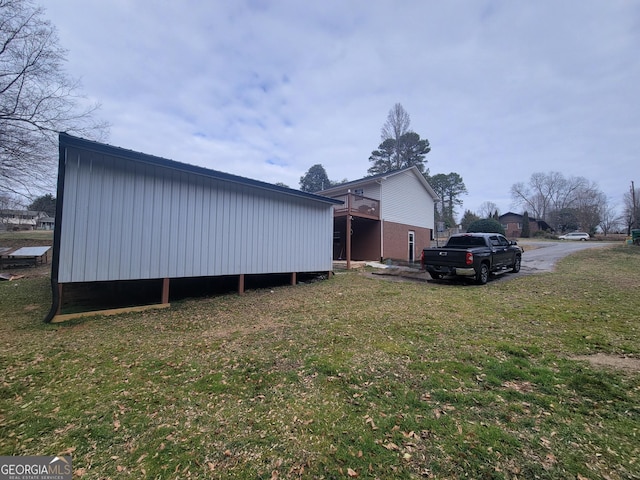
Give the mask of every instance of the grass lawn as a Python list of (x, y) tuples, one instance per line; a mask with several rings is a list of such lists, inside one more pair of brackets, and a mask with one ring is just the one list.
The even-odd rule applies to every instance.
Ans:
[[(0, 455), (38, 455), (71, 454), (76, 475), (83, 478), (417, 478), (640, 479), (640, 248), (618, 246), (584, 251), (563, 260), (554, 273), (498, 281), (482, 286), (388, 281), (349, 271), (322, 282), (179, 302), (169, 309), (109, 317), (95, 317), (68, 324), (46, 325), (41, 321), (49, 307), (48, 278), (33, 278), (0, 284)], [(577, 357), (596, 353), (629, 358), (626, 368), (599, 368)]]

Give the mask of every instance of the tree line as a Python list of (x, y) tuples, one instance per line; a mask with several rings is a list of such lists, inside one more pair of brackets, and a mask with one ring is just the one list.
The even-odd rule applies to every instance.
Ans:
[[(514, 183), (510, 190), (513, 205), (522, 210), (528, 228), (528, 218), (545, 221), (555, 233), (583, 230), (593, 235), (599, 228), (605, 234), (623, 227), (629, 232), (633, 228), (640, 228), (640, 193), (632, 186), (630, 191), (623, 196), (623, 214), (616, 214), (616, 208), (594, 182), (580, 176), (566, 176), (558, 172), (539, 172), (532, 175), (528, 183), (520, 182)], [(456, 216), (458, 207), (463, 206), (462, 197), (467, 191), (462, 176), (457, 172), (430, 174), (425, 157), (431, 150), (429, 141), (410, 129), (410, 116), (399, 102), (389, 111), (387, 118), (381, 129), (381, 142), (369, 157), (370, 166), (367, 172), (370, 176), (382, 174), (412, 166), (416, 166), (440, 198), (436, 205), (435, 218), (437, 223), (446, 228), (457, 226)], [(330, 180), (323, 166), (316, 163), (300, 180), (301, 191), (316, 192), (341, 184)], [(460, 225), (464, 229), (474, 222), (483, 219), (499, 220), (499, 210), (495, 203), (487, 201), (482, 204), (477, 212), (465, 211), (461, 218)]]

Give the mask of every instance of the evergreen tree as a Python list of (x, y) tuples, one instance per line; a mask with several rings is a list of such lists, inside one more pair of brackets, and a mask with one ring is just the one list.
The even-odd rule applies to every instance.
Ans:
[(530, 225), (529, 216), (527, 211), (526, 210), (523, 214), (522, 225), (521, 237), (524, 238), (529, 238), (531, 233), (530, 230)]
[(332, 186), (332, 182), (330, 181), (324, 168), (321, 164), (315, 164), (309, 169), (305, 175), (300, 178), (300, 190), (302, 191), (311, 193), (320, 191), (328, 188)]

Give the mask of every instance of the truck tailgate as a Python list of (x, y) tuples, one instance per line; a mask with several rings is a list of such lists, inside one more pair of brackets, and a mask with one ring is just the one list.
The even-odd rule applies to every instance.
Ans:
[(426, 265), (454, 266), (461, 267), (465, 265), (467, 251), (466, 249), (442, 248), (436, 249), (424, 249), (423, 254), (423, 264)]

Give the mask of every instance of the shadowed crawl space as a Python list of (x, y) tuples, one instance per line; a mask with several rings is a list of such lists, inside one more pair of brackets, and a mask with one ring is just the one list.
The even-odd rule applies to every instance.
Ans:
[[(62, 306), (62, 314), (90, 311), (105, 310), (155, 304), (161, 303), (162, 279), (75, 283), (64, 284), (64, 302)], [(174, 302), (192, 298), (197, 298), (236, 293), (238, 289), (238, 276), (218, 276), (214, 277), (200, 277), (171, 279), (169, 301)], [(267, 274), (263, 275), (245, 275), (245, 290), (254, 290), (287, 286), (291, 284), (291, 274)], [(326, 273), (298, 273), (297, 278), (297, 283), (306, 283), (326, 278)]]

